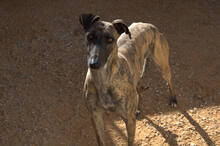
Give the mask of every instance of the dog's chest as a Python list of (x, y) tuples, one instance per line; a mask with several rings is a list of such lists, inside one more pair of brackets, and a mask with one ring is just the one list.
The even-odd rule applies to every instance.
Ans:
[(120, 68), (118, 71), (113, 74), (110, 80), (106, 80), (101, 88), (99, 96), (100, 94), (101, 96), (101, 103), (100, 105), (104, 107), (106, 109), (111, 111), (115, 111), (117, 109), (115, 108), (121, 107), (123, 108), (125, 106), (127, 99), (132, 93), (131, 93), (133, 90), (132, 78), (127, 70)]
[(131, 87), (129, 84), (123, 84), (118, 80), (113, 83), (115, 84), (110, 84), (107, 86), (106, 87), (106, 91), (103, 93), (104, 90), (99, 93), (100, 96), (98, 97), (100, 98), (99, 102), (100, 102), (99, 106), (103, 107), (105, 109), (113, 112), (119, 109), (124, 109), (126, 104), (127, 98), (131, 95), (130, 92), (132, 88)]

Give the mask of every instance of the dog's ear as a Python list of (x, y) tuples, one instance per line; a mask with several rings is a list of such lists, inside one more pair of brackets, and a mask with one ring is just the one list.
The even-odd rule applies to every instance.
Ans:
[(85, 31), (87, 31), (92, 24), (93, 24), (100, 19), (100, 17), (96, 15), (90, 14), (81, 14), (79, 17), (80, 24), (82, 25)]
[(127, 26), (123, 21), (124, 20), (118, 19), (116, 21), (115, 19), (112, 23), (115, 28), (119, 34), (121, 34), (125, 32), (127, 35), (128, 33), (130, 40), (131, 38), (131, 34)]

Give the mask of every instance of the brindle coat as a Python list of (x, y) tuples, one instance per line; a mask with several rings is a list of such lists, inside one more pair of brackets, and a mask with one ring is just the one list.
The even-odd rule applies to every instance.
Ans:
[(134, 141), (136, 122), (136, 112), (138, 107), (139, 97), (137, 90), (137, 86), (140, 79), (143, 75), (145, 69), (146, 59), (150, 55), (161, 70), (164, 78), (168, 83), (171, 95), (170, 102), (173, 107), (177, 104), (171, 81), (171, 76), (169, 64), (169, 49), (168, 44), (164, 36), (160, 33), (156, 27), (151, 24), (143, 23), (133, 23), (129, 28), (120, 20), (116, 20), (111, 23), (99, 20), (99, 17), (91, 14), (84, 14), (80, 16), (80, 22), (86, 33), (86, 42), (88, 50), (88, 66), (89, 66), (84, 86), (85, 99), (88, 110), (91, 112), (91, 118), (96, 134), (97, 140), (99, 145), (105, 145), (103, 115), (107, 111), (115, 112), (125, 121), (128, 137), (128, 146), (133, 146)]

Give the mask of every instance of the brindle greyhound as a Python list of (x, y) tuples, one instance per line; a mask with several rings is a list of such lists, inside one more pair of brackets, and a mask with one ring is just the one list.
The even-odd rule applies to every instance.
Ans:
[(146, 58), (150, 55), (159, 67), (161, 70), (164, 78), (168, 83), (171, 96), (170, 97), (170, 102), (171, 106), (176, 107), (177, 103), (171, 81), (171, 76), (169, 64), (169, 49), (168, 44), (164, 36), (160, 33), (156, 27), (151, 24), (143, 23), (134, 23), (128, 28), (121, 19), (114, 20), (111, 24), (110, 22), (100, 21), (100, 17), (92, 14), (83, 14), (78, 18), (86, 33), (86, 43), (88, 51), (88, 70), (84, 86), (84, 90), (87, 108), (91, 113), (91, 118), (96, 134), (97, 140), (99, 145), (105, 145), (103, 115), (107, 111), (116, 112), (125, 122), (128, 136), (128, 145), (132, 146), (134, 142), (136, 123), (136, 112), (138, 108), (139, 96), (137, 90), (137, 85), (145, 70)]

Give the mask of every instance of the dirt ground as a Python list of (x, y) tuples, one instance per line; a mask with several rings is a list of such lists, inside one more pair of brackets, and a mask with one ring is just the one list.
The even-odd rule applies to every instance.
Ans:
[[(138, 119), (136, 129), (135, 145), (141, 146), (158, 145), (187, 145), (191, 146), (220, 145), (220, 0), (195, 0), (191, 1), (181, 0), (177, 1), (167, 0), (130, 0), (95, 1), (89, 0), (13, 0), (0, 0), (0, 146), (97, 146), (93, 128), (83, 101), (82, 90), (84, 80), (87, 69), (83, 31), (77, 19), (80, 13), (91, 12), (100, 15), (103, 20), (110, 21), (119, 18), (123, 19), (128, 25), (139, 21), (151, 23), (157, 26), (166, 37), (171, 48), (170, 57), (174, 85), (179, 103), (179, 108), (173, 109), (168, 106), (168, 93), (166, 84), (155, 65), (151, 60), (141, 83), (149, 88), (142, 92), (140, 105), (142, 113)], [(125, 125), (119, 118), (109, 114), (106, 118), (106, 137), (108, 145), (126, 145)]]

